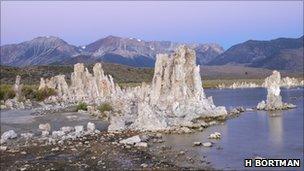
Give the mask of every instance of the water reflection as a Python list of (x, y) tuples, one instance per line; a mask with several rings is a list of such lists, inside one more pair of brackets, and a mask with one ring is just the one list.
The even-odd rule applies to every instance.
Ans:
[(281, 146), (283, 142), (283, 124), (282, 113), (281, 111), (277, 111), (275, 112), (266, 112), (268, 113), (268, 117), (269, 135), (270, 140), (273, 144), (274, 145)]

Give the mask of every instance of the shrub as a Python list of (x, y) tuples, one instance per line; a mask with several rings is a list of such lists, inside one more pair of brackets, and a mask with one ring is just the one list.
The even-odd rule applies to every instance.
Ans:
[(37, 94), (38, 88), (37, 86), (28, 85), (24, 85), (22, 88), (22, 92), (21, 90), (22, 96), (23, 96), (27, 99), (35, 99)]
[(3, 84), (4, 85), (0, 85), (0, 100), (5, 100), (10, 99), (15, 97), (15, 92), (14, 92), (12, 87), (11, 85)]
[(102, 103), (104, 104), (99, 105), (97, 109), (101, 112), (104, 113), (102, 112), (108, 111), (112, 111), (113, 109), (111, 105), (107, 103)]
[(38, 101), (42, 101), (47, 98), (53, 95), (56, 95), (56, 91), (54, 89), (50, 88), (42, 88), (44, 89), (37, 90), (35, 95), (35, 99)]
[(87, 104), (83, 102), (79, 102), (81, 103), (78, 103), (77, 107), (77, 111), (80, 110), (85, 110), (86, 112), (87, 108)]

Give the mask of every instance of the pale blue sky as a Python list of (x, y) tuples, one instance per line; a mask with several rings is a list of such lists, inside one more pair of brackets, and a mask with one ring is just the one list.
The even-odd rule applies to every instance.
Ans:
[(17, 43), (31, 39), (38, 36), (45, 36), (50, 35), (57, 36), (74, 45), (85, 45), (106, 36), (111, 35), (126, 37), (133, 37), (145, 40), (169, 40), (179, 42), (204, 43), (213, 42), (219, 43), (226, 49), (233, 45), (250, 39), (261, 40), (267, 40), (282, 37), (299, 37), (303, 35), (303, 1), (268, 1), (264, 2), (258, 1), (217, 1), (213, 2), (209, 1), (194, 1), (190, 2), (182, 1), (164, 2), (166, 1), (148, 2), (139, 2), (129, 1), (125, 2), (95, 1), (88, 2), (82, 1), (65, 1), (61, 2), (57, 1), (53, 2), (33, 1), (29, 2), (21, 1), (1, 1), (1, 44)]

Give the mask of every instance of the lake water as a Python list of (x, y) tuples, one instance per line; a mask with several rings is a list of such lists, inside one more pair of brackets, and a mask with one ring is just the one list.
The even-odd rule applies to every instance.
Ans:
[(97, 129), (102, 130), (107, 130), (108, 125), (106, 122), (94, 117), (92, 117), (88, 114), (84, 113), (72, 112), (58, 113), (43, 115), (32, 115), (33, 111), (29, 110), (10, 110), (8, 111), (1, 111), (1, 134), (6, 131), (12, 129), (17, 133), (21, 133), (30, 132), (40, 135), (42, 133), (38, 131), (39, 124), (44, 123), (50, 123), (51, 127), (51, 131), (58, 130), (64, 126), (72, 126), (83, 125), (86, 129), (87, 122), (91, 122), (95, 123)]
[[(211, 162), (212, 167), (216, 169), (225, 169), (229, 170), (234, 169), (240, 170), (247, 169), (243, 167), (243, 160), (260, 156), (264, 158), (292, 158), (301, 159), (301, 164), (302, 168), (291, 168), (291, 170), (303, 170), (303, 87), (296, 89), (282, 89), (282, 93), (283, 101), (298, 105), (295, 109), (273, 112), (260, 111), (254, 112), (246, 112), (237, 118), (231, 119), (220, 125), (213, 126), (208, 128), (202, 132), (186, 135), (166, 135), (164, 138), (166, 145), (171, 145), (173, 150), (185, 150), (194, 158), (199, 160), (207, 156), (207, 160)], [(217, 89), (204, 90), (208, 96), (213, 96), (215, 105), (222, 105), (231, 108), (239, 106), (243, 106), (246, 108), (252, 108), (256, 106), (258, 102), (266, 98), (266, 90), (262, 88), (254, 89), (234, 89), (236, 90), (226, 89), (221, 90)], [(204, 147), (192, 147), (194, 141), (206, 142), (210, 141), (214, 142), (214, 146), (210, 148)], [(215, 131), (220, 132), (222, 136), (221, 140), (211, 140), (207, 137)], [(191, 164), (181, 160), (180, 165), (195, 167), (199, 167), (199, 162)], [(274, 168), (275, 171), (281, 168)], [(286, 168), (281, 169), (286, 171)]]

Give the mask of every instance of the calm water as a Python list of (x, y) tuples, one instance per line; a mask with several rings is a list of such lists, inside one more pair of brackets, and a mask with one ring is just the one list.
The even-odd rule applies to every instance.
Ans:
[(38, 130), (39, 124), (44, 123), (50, 123), (51, 127), (51, 131), (58, 130), (64, 126), (70, 126), (83, 125), (85, 129), (88, 122), (92, 122), (96, 124), (96, 128), (100, 130), (107, 130), (107, 123), (97, 118), (92, 117), (87, 114), (74, 112), (58, 113), (37, 116), (31, 115), (32, 111), (30, 110), (11, 110), (9, 111), (1, 111), (1, 134), (6, 131), (12, 129), (17, 133), (21, 133), (30, 132), (37, 134), (42, 134)]
[[(283, 101), (295, 104), (298, 108), (272, 113), (278, 116), (270, 116), (268, 112), (263, 111), (253, 112), (245, 112), (240, 117), (229, 120), (223, 124), (210, 127), (202, 132), (186, 135), (166, 135), (165, 140), (166, 144), (172, 146), (174, 150), (185, 150), (195, 158), (199, 160), (203, 158), (203, 156), (207, 156), (207, 160), (211, 162), (212, 166), (217, 169), (235, 169), (240, 170), (245, 169), (243, 166), (243, 160), (247, 158), (253, 158), (259, 156), (266, 158), (301, 158), (301, 165), (303, 170), (303, 88), (298, 89), (282, 89)], [(205, 90), (207, 96), (213, 96), (215, 105), (222, 105), (231, 108), (238, 106), (243, 106), (247, 108), (255, 107), (259, 101), (266, 98), (266, 90), (262, 88), (257, 89), (217, 90)], [(210, 148), (202, 147), (192, 147), (193, 141), (199, 141), (203, 142), (210, 141), (214, 142), (214, 147)], [(212, 132), (219, 131), (223, 136), (220, 140), (211, 140), (207, 138)], [(193, 164), (181, 161), (179, 164), (193, 166)], [(196, 166), (199, 167), (199, 163), (195, 163)]]

